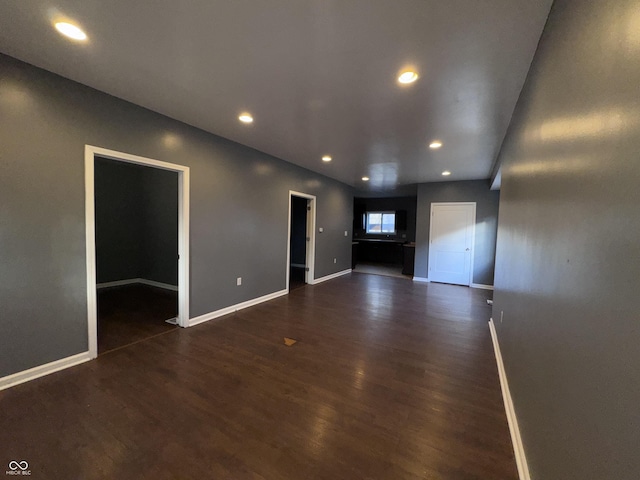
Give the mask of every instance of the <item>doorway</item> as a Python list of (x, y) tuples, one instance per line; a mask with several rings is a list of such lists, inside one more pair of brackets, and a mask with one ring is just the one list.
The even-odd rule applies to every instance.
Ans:
[(289, 291), (313, 282), (314, 277), (315, 223), (315, 196), (297, 192), (289, 191), (289, 205), (286, 284)]
[(436, 282), (469, 286), (472, 282), (473, 272), (473, 263), (472, 258), (474, 246), (476, 207), (476, 202), (459, 202), (455, 203), (431, 203), (431, 210), (429, 253), (429, 281)]
[[(130, 344), (171, 328), (165, 323), (167, 312), (174, 318), (174, 324), (184, 327), (188, 326), (188, 282), (189, 168), (87, 145), (85, 149), (85, 176), (88, 334), (90, 357), (95, 358), (98, 354), (98, 330), (104, 331), (104, 318), (113, 320), (106, 345), (114, 346)], [(142, 228), (151, 229), (148, 242), (133, 237)], [(112, 179), (95, 177), (111, 171)], [(109, 181), (115, 186), (117, 194), (108, 189)], [(105, 346), (105, 338), (101, 336), (101, 354)], [(136, 323), (132, 325), (128, 316), (136, 316)], [(115, 302), (119, 303), (117, 309), (111, 308)], [(157, 224), (150, 227), (150, 222)]]

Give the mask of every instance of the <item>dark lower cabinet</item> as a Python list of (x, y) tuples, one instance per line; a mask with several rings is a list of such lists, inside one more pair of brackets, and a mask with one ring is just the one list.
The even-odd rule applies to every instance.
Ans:
[(382, 241), (374, 241), (360, 240), (358, 247), (359, 250), (358, 255), (360, 261), (393, 264), (402, 264), (403, 259), (402, 246), (402, 242)]
[(407, 275), (414, 275), (415, 249), (415, 245), (407, 245), (403, 245), (403, 267), (402, 274)]
[(352, 242), (352, 260), (351, 265), (352, 263), (352, 269), (356, 269), (355, 268), (358, 262), (359, 244), (358, 242)]
[(414, 275), (415, 243), (405, 244), (401, 242), (382, 240), (367, 240), (365, 239), (356, 241), (352, 243), (352, 269), (354, 269), (359, 261), (360, 262), (390, 264), (403, 265), (402, 273), (406, 275)]

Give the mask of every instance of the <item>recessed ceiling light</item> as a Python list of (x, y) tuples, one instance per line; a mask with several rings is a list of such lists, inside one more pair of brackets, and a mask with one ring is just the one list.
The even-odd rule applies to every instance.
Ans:
[(436, 141), (430, 142), (432, 143), (428, 146), (432, 149), (438, 149), (442, 147), (442, 142), (440, 141), (434, 140)]
[(412, 71), (406, 71), (402, 73), (401, 73), (398, 78), (398, 82), (404, 84), (409, 84), (414, 82), (418, 79), (418, 75), (416, 72)]
[(370, 180), (369, 177), (365, 176), (361, 178), (363, 179), (362, 180), (366, 182)]
[(249, 124), (253, 122), (253, 118), (251, 114), (247, 113), (242, 113), (238, 118), (240, 121), (246, 124)]
[(66, 22), (55, 22), (55, 28), (62, 34), (72, 39), (82, 41), (87, 39), (87, 35), (78, 27), (70, 23)]
[(332, 157), (328, 155), (326, 155), (322, 157), (322, 161), (324, 162), (328, 162), (332, 161)]
[(443, 176), (447, 176), (451, 175), (451, 172), (449, 171), (443, 171), (442, 174)]

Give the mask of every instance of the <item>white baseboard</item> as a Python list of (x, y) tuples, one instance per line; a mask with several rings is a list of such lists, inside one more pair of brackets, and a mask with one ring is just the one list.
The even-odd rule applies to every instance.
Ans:
[(310, 283), (312, 285), (318, 284), (350, 273), (353, 271), (351, 269), (347, 269), (342, 271), (312, 280)]
[(489, 290), (494, 290), (494, 286), (492, 285), (479, 284), (475, 283), (471, 283), (470, 286), (472, 288), (482, 289)]
[(178, 286), (168, 284), (145, 279), (141, 278), (131, 278), (133, 279), (128, 279), (116, 281), (100, 283), (96, 285), (98, 289), (121, 286), (133, 284), (143, 284), (156, 287), (170, 290), (174, 291), (178, 291)]
[(411, 279), (415, 282), (426, 283), (430, 283), (430, 281), (428, 278), (422, 277), (415, 277), (415, 276)]
[(286, 289), (253, 299), (234, 305), (212, 312), (195, 317), (190, 319), (188, 323), (188, 327), (194, 326), (237, 311), (246, 308), (271, 300), (289, 293)]
[(91, 360), (89, 352), (87, 351), (58, 360), (26, 370), (19, 372), (0, 378), (0, 391), (35, 379), (79, 364)]
[(139, 279), (134, 278), (132, 279), (128, 279), (116, 281), (107, 282), (99, 283), (96, 285), (97, 289), (109, 288), (112, 287), (123, 286), (132, 284), (139, 283), (138, 281)]
[(514, 451), (516, 462), (520, 480), (531, 480), (525, 453), (514, 407), (510, 392), (506, 375), (493, 319), (490, 319), (489, 326), (493, 343), (499, 375), (503, 399)]
[(141, 279), (137, 279), (139, 283), (164, 289), (170, 290), (178, 292), (179, 289), (178, 286), (159, 282), (154, 281), (140, 278)]

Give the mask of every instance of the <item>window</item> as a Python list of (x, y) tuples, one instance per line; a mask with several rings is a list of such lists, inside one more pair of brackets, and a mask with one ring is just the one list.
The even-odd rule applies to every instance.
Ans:
[(395, 212), (366, 212), (366, 233), (371, 234), (378, 234), (389, 233), (394, 234), (396, 233), (395, 220)]

